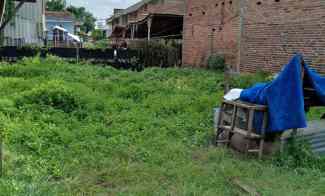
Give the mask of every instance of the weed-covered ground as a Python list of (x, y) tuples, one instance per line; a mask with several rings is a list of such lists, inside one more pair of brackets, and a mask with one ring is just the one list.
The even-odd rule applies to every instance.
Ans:
[(4, 138), (5, 159), (4, 166), (4, 175), (0, 180), (0, 195), (8, 196), (15, 195), (163, 195), (244, 195), (240, 188), (233, 183), (234, 178), (251, 187), (255, 187), (261, 195), (325, 195), (325, 173), (310, 169), (291, 169), (275, 166), (272, 161), (258, 161), (254, 159), (244, 159), (228, 151), (218, 149), (211, 145), (213, 137), (213, 109), (222, 95), (221, 85), (223, 80), (222, 74), (203, 70), (181, 69), (165, 69), (151, 68), (139, 73), (85, 65), (71, 65), (51, 57), (45, 62), (41, 62), (37, 59), (27, 60), (15, 65), (0, 64), (0, 123)]

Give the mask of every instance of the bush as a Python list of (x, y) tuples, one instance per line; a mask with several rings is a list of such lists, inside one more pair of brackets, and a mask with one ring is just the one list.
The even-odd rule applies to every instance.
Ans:
[(226, 66), (225, 59), (223, 56), (217, 55), (211, 55), (208, 59), (208, 68), (212, 70), (217, 70), (224, 71)]
[(58, 109), (62, 110), (65, 112), (69, 113), (75, 110), (83, 107), (83, 104), (79, 94), (73, 89), (67, 86), (63, 83), (59, 81), (51, 81), (47, 83), (31, 90), (23, 93), (24, 94), (16, 99), (16, 104), (19, 108), (27, 104), (37, 104), (43, 106), (49, 106)]

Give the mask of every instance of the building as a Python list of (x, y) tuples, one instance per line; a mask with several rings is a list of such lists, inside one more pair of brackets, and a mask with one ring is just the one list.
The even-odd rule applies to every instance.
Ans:
[(263, 70), (273, 72), (279, 71), (292, 55), (297, 52), (301, 53), (308, 59), (309, 63), (319, 71), (325, 73), (325, 5), (323, 0), (310, 0), (306, 1), (296, 0), (272, 0), (268, 1), (262, 0), (188, 0), (184, 20), (183, 61), (183, 66), (206, 66), (209, 56), (214, 55), (221, 55), (225, 56), (227, 64), (232, 65), (233, 70), (239, 72), (254, 72), (257, 70)]
[[(35, 2), (28, 0), (22, 5), (16, 14), (9, 22), (5, 27), (3, 31), (4, 40), (3, 41), (3, 45), (8, 46), (22, 46), (27, 44), (38, 45), (43, 45), (44, 40), (45, 22), (45, 0), (35, 0)], [(21, 2), (15, 2), (16, 6)]]
[(54, 34), (53, 36), (54, 31), (54, 27), (62, 27), (66, 31), (71, 34), (75, 34), (75, 21), (73, 16), (70, 12), (64, 11), (58, 11), (60, 12), (54, 11), (46, 11), (45, 16), (46, 14), (46, 21), (47, 37), (48, 41), (53, 41)]
[(98, 30), (102, 31), (102, 32), (105, 37), (109, 37), (111, 35), (112, 31), (112, 30), (108, 24), (106, 23), (106, 19), (98, 19), (96, 22), (96, 24), (95, 29)]
[(143, 0), (123, 10), (121, 9), (114, 9), (114, 15), (107, 21), (112, 27), (112, 33), (111, 37), (116, 38), (142, 39), (161, 38), (182, 38), (183, 22), (183, 18), (185, 11), (185, 0)]

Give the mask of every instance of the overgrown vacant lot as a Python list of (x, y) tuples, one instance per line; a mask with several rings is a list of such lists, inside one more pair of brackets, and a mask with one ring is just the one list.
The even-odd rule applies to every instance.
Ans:
[(212, 147), (213, 130), (212, 110), (222, 95), (221, 84), (223, 79), (221, 74), (202, 70), (182, 69), (148, 69), (140, 73), (83, 65), (71, 65), (50, 57), (46, 62), (41, 63), (36, 59), (23, 61), (15, 65), (2, 64), (0, 68), (0, 93), (1, 127), (4, 133), (5, 159), (5, 175), (0, 181), (0, 195), (92, 195), (242, 195), (241, 190), (231, 182), (234, 177), (243, 183), (255, 188), (263, 195), (325, 195), (325, 174), (317, 170), (307, 169), (291, 169), (275, 166), (272, 161), (259, 162), (254, 159), (244, 159), (230, 152)]

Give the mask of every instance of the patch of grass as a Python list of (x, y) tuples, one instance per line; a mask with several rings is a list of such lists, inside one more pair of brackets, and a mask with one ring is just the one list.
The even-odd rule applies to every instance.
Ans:
[(323, 107), (314, 107), (310, 108), (310, 111), (309, 111), (307, 116), (309, 120), (320, 120), (325, 114), (325, 108)]
[(243, 74), (235, 76), (232, 77), (230, 82), (232, 87), (235, 88), (241, 88), (243, 89), (248, 88), (256, 84), (257, 83), (262, 83), (267, 82), (273, 80), (273, 78), (269, 73), (262, 71), (257, 71), (257, 73), (253, 74)]
[(230, 182), (233, 177), (255, 188), (263, 195), (324, 195), (325, 174), (317, 169), (306, 168), (306, 172), (300, 172), (275, 165), (270, 161), (257, 161), (253, 159), (241, 158), (229, 151), (211, 146), (213, 134), (212, 110), (221, 99), (223, 91), (220, 84), (224, 79), (221, 73), (192, 69), (163, 69), (151, 68), (139, 73), (85, 65), (73, 65), (52, 57), (42, 63), (39, 59), (27, 59), (15, 65), (0, 64), (0, 128), (4, 134), (5, 154), (5, 174), (0, 180), (0, 195), (210, 195), (240, 195), (244, 193)]

